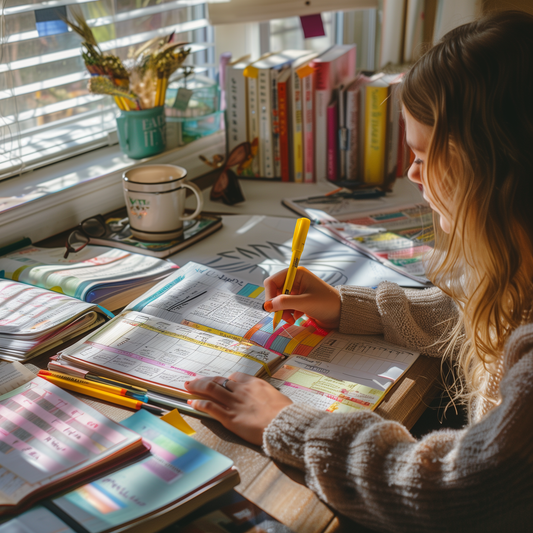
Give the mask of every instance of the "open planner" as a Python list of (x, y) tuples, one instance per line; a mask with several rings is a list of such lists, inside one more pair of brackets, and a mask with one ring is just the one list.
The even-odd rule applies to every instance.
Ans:
[(213, 268), (190, 262), (126, 307), (123, 312), (98, 330), (61, 352), (49, 365), (49, 369), (80, 376), (88, 372), (130, 383), (172, 397), (185, 398), (190, 397), (183, 384), (196, 377), (221, 375), (226, 377), (237, 371), (266, 378), (291, 398), (331, 411), (345, 411), (375, 408), (388, 389), (417, 358), (418, 352), (392, 345), (380, 338), (348, 335), (322, 329), (304, 316), (293, 325), (283, 322), (273, 332), (271, 315), (263, 310), (263, 288)]

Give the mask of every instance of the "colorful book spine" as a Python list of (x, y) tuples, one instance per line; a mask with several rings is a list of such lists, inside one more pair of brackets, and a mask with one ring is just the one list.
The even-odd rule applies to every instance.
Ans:
[(330, 70), (332, 66), (329, 62), (318, 62), (313, 65), (315, 68), (315, 142), (316, 149), (315, 154), (315, 175), (317, 181), (324, 181), (327, 177), (327, 152), (323, 149), (327, 144), (327, 108), (333, 88), (331, 84)]
[(358, 180), (358, 162), (360, 158), (359, 147), (359, 135), (358, 126), (360, 118), (359, 106), (360, 100), (360, 87), (356, 87), (347, 90), (345, 94), (346, 98), (346, 110), (347, 150), (345, 154), (346, 162), (346, 180)]
[(273, 165), (274, 169), (274, 177), (281, 177), (281, 164), (280, 141), (279, 107), (278, 90), (278, 83), (279, 71), (272, 69), (271, 72), (271, 104), (272, 138)]
[(304, 183), (311, 183), (315, 181), (315, 157), (314, 108), (314, 70), (311, 66), (307, 65), (297, 72), (302, 83), (303, 126), (303, 151)]
[[(252, 66), (248, 66), (244, 71), (244, 75), (247, 79), (248, 111), (248, 140), (250, 144), (254, 144), (255, 139), (258, 139), (259, 135), (258, 104), (258, 69)], [(259, 176), (260, 170), (260, 166), (259, 162), (260, 158), (260, 146), (258, 146), (258, 152), (251, 163), (252, 171), (255, 176)]]
[(346, 180), (346, 172), (347, 152), (349, 148), (348, 141), (348, 131), (346, 125), (346, 85), (341, 85), (338, 90), (338, 121), (339, 127), (338, 136), (339, 150), (338, 159), (339, 171), (338, 178), (341, 180)]
[[(391, 96), (388, 101), (388, 108), (387, 143), (387, 153), (386, 178), (387, 184), (392, 184), (396, 178), (398, 159), (399, 126), (399, 118), (401, 114), (399, 99), (393, 96)], [(391, 92), (395, 89), (394, 84), (391, 88)]]
[(363, 177), (365, 183), (379, 185), (383, 183), (385, 179), (387, 161), (386, 156), (387, 126), (388, 119), (387, 112), (387, 102), (389, 91), (389, 87), (383, 87), (368, 85), (366, 89), (365, 120), (365, 140), (364, 163), (364, 172)]
[(296, 72), (292, 77), (291, 93), (292, 91), (292, 134), (293, 170), (294, 182), (300, 183), (303, 182), (303, 123), (302, 100), (302, 83), (300, 78)]
[(338, 107), (338, 101), (336, 98), (328, 105), (327, 112), (327, 117), (328, 121), (327, 126), (327, 177), (328, 181), (338, 181), (338, 172), (339, 136)]
[(284, 77), (284, 79), (278, 79), (278, 99), (279, 121), (279, 135), (280, 157), (280, 168), (282, 181), (286, 182), (290, 182), (290, 171), (291, 167), (290, 163), (289, 144), (290, 140), (289, 135), (290, 121), (288, 109), (289, 105), (288, 94), (289, 77)]
[(238, 145), (249, 140), (248, 135), (247, 110), (247, 79), (243, 74), (245, 67), (245, 63), (231, 64), (231, 63), (226, 66), (225, 76), (226, 114), (227, 119), (226, 126), (228, 145), (228, 151), (230, 152)]
[(269, 68), (260, 68), (258, 72), (257, 84), (258, 98), (259, 126), (259, 148), (260, 176), (268, 178), (274, 178), (274, 159), (272, 133), (272, 122), (271, 118), (272, 102), (272, 96), (270, 70)]

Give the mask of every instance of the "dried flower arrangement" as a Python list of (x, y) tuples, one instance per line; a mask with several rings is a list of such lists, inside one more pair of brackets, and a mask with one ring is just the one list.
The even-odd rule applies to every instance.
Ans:
[(183, 47), (188, 43), (182, 42), (172, 43), (174, 33), (163, 38), (157, 37), (145, 43), (132, 53), (125, 66), (119, 57), (101, 50), (90, 27), (85, 20), (80, 10), (71, 9), (70, 12), (74, 20), (66, 20), (67, 24), (82, 37), (82, 56), (87, 69), (91, 75), (88, 86), (90, 92), (97, 94), (107, 94), (113, 96), (118, 107), (123, 111), (142, 110), (164, 105), (165, 95), (169, 78), (183, 63), (191, 51)]

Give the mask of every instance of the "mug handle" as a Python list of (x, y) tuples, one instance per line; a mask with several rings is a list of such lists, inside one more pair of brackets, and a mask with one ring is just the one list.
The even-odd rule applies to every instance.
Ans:
[(201, 191), (199, 187), (195, 183), (191, 182), (183, 183), (182, 187), (192, 190), (197, 200), (197, 207), (193, 214), (185, 216), (180, 217), (180, 220), (191, 220), (197, 217), (201, 212), (203, 208), (203, 196)]

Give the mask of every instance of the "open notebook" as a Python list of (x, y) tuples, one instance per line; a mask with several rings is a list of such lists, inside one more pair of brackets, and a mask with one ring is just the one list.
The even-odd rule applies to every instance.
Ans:
[(104, 322), (105, 318), (114, 316), (97, 305), (84, 302), (66, 295), (14, 281), (0, 279), (0, 358), (8, 360), (26, 360), (84, 333)]
[(283, 322), (273, 332), (271, 315), (263, 310), (263, 288), (239, 278), (206, 266), (191, 262), (126, 307), (123, 313), (98, 330), (62, 352), (49, 365), (50, 369), (79, 376), (89, 372), (138, 385), (169, 396), (185, 398), (190, 396), (184, 387), (184, 382), (199, 376), (228, 376), (237, 370), (251, 375), (268, 377), (290, 397), (331, 410), (373, 409), (391, 386), (416, 359), (419, 353), (387, 343), (382, 338), (345, 335), (320, 328), (310, 319), (303, 317), (293, 325)]

